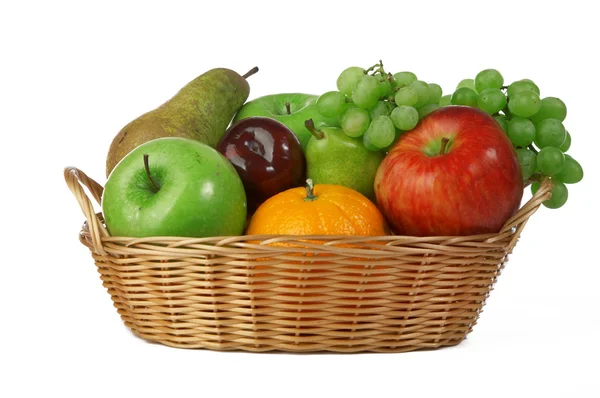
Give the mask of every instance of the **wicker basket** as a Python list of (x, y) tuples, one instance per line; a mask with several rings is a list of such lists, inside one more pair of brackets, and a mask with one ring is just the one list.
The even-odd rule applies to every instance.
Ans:
[[(105, 227), (101, 214), (97, 214), (82, 185), (86, 187), (99, 204), (103, 187), (75, 168), (65, 168), (65, 179), (80, 205), (87, 220), (80, 234), (80, 241), (89, 248), (102, 279), (125, 325), (142, 338), (175, 347), (223, 350), (315, 352), (320, 351), (349, 352), (395, 352), (455, 345), (460, 343), (475, 325), (483, 305), (528, 219), (550, 195), (551, 181), (546, 179), (537, 192), (497, 234), (454, 237), (416, 237), (402, 236), (362, 237), (334, 236), (245, 236), (198, 238), (157, 237), (145, 238), (111, 237)], [(280, 241), (286, 245), (269, 245)]]

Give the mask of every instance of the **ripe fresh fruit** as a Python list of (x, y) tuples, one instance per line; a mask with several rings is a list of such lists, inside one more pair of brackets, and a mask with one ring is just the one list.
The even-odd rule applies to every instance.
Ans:
[[(553, 178), (552, 182), (554, 186), (551, 191), (552, 197), (542, 203), (546, 207), (552, 209), (556, 209), (562, 207), (566, 202), (568, 198), (568, 190), (564, 183)], [(531, 186), (532, 195), (536, 193), (540, 186), (539, 182), (534, 182)]]
[(536, 132), (536, 136), (535, 143), (537, 147), (541, 149), (550, 146), (560, 148), (566, 138), (566, 131), (561, 121), (557, 119), (548, 118), (542, 120), (535, 126)]
[(533, 91), (529, 90), (523, 90), (517, 92), (513, 95), (509, 96), (508, 107), (509, 111), (514, 115), (524, 117), (530, 117), (536, 114), (539, 110), (541, 106), (541, 102), (538, 94)]
[(510, 141), (497, 122), (488, 114), (475, 108), (460, 106), (449, 106), (438, 109), (427, 116), (412, 130), (403, 134), (380, 165), (375, 178), (375, 193), (379, 207), (396, 233), (403, 235), (425, 236), (450, 235), (466, 235), (497, 232), (508, 218), (514, 214), (519, 207), (523, 192), (523, 180), (516, 152)]
[(318, 112), (316, 103), (317, 99), (316, 95), (297, 93), (284, 93), (269, 95), (257, 98), (244, 104), (234, 117), (232, 123), (235, 123), (243, 119), (254, 116), (269, 117), (275, 119), (284, 124), (298, 137), (303, 149), (305, 149), (311, 136), (310, 132), (304, 126), (305, 121), (309, 119), (313, 119), (316, 126), (323, 124), (340, 127), (337, 119), (326, 118)]
[(349, 97), (352, 95), (353, 88), (360, 79), (366, 74), (366, 70), (363, 68), (354, 66), (346, 69), (340, 74), (337, 80), (336, 85), (339, 91)]
[(540, 172), (545, 175), (549, 176), (553, 176), (559, 173), (563, 168), (565, 164), (565, 157), (563, 153), (558, 148), (549, 146), (548, 147), (542, 148), (537, 155), (537, 167)]
[(346, 97), (344, 94), (338, 91), (331, 91), (325, 93), (318, 97), (316, 103), (318, 112), (325, 117), (330, 118), (334, 118), (338, 117), (345, 111), (347, 106)]
[(383, 216), (374, 204), (361, 194), (349, 188), (337, 185), (321, 184), (314, 185), (309, 178), (306, 188), (293, 188), (273, 196), (260, 206), (251, 218), (246, 234), (251, 235), (273, 234), (290, 235), (335, 235), (378, 236), (388, 234), (387, 227)]
[(374, 199), (373, 183), (377, 169), (385, 154), (381, 151), (370, 151), (364, 147), (362, 138), (355, 138), (348, 136), (341, 128), (329, 127), (315, 128), (311, 121), (307, 121), (307, 126), (314, 135), (309, 142), (306, 149), (307, 175), (315, 184), (328, 184), (341, 185), (357, 191), (370, 199)]
[(257, 67), (242, 76), (231, 70), (223, 68), (216, 68), (208, 71), (190, 82), (168, 101), (159, 107), (139, 117), (128, 124), (121, 130), (113, 140), (108, 152), (106, 164), (107, 177), (119, 161), (132, 150), (138, 146), (153, 139), (165, 137), (179, 137), (193, 139), (211, 146), (215, 147), (225, 132), (233, 116), (248, 98), (250, 87), (245, 79), (258, 71)]
[(226, 133), (217, 148), (234, 166), (243, 182), (246, 193), (249, 213), (253, 212), (260, 204), (273, 195), (293, 187), (302, 186), (306, 178), (306, 166), (304, 154), (299, 140), (288, 127), (274, 119), (262, 117), (250, 117), (233, 124)]
[(529, 119), (517, 116), (515, 116), (508, 122), (507, 129), (507, 133), (509, 138), (515, 147), (525, 147), (533, 142), (536, 136), (536, 130), (534, 125)]
[(195, 140), (180, 138), (160, 138), (142, 144), (127, 155), (115, 168), (108, 178), (102, 197), (102, 209), (108, 230), (113, 236), (134, 237), (159, 236), (200, 237), (234, 235), (240, 235), (243, 231), (246, 219), (246, 200), (242, 182), (231, 163), (216, 150)]
[(364, 109), (372, 108), (377, 102), (380, 96), (379, 78), (369, 75), (365, 75), (359, 79), (353, 88), (351, 98), (354, 103), (357, 106)]
[(555, 178), (566, 184), (572, 184), (580, 182), (583, 178), (584, 173), (582, 168), (580, 164), (574, 159), (570, 156), (565, 154), (565, 161), (563, 169), (555, 175)]
[(487, 89), (500, 89), (505, 81), (500, 73), (500, 72), (494, 69), (487, 69), (478, 73), (474, 80), (475, 90), (480, 93)]
[(477, 107), (477, 102), (478, 94), (473, 90), (467, 87), (460, 87), (452, 94), (451, 101), (452, 105), (463, 105), (473, 107)]
[(364, 109), (356, 107), (353, 107), (346, 110), (342, 116), (340, 121), (341, 127), (348, 136), (353, 137), (359, 137), (363, 135), (369, 127), (370, 123), (370, 116), (368, 111)]

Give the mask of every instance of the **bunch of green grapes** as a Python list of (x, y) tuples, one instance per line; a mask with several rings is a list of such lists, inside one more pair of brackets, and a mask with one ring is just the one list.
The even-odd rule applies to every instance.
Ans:
[(487, 69), (478, 73), (474, 79), (465, 79), (460, 82), (453, 94), (440, 97), (439, 105), (464, 105), (478, 108), (492, 115), (498, 122), (516, 149), (522, 172), (525, 186), (531, 184), (532, 193), (536, 192), (540, 185), (540, 181), (546, 176), (550, 176), (554, 185), (551, 198), (543, 203), (547, 208), (559, 208), (567, 202), (568, 190), (565, 184), (572, 184), (581, 181), (583, 177), (583, 169), (575, 159), (566, 153), (571, 145), (571, 135), (566, 129), (563, 123), (567, 115), (567, 107), (561, 99), (554, 97), (540, 97), (540, 88), (531, 80), (525, 78), (504, 86), (504, 77), (496, 69)]
[(373, 151), (387, 151), (404, 131), (413, 129), (421, 119), (434, 110), (440, 107), (439, 102), (442, 95), (442, 88), (437, 84), (419, 80), (414, 73), (406, 71), (393, 74), (384, 70), (383, 63), (380, 62), (367, 69), (355, 66), (345, 69), (337, 79), (337, 91), (326, 92), (317, 99), (317, 109), (324, 117), (337, 118), (344, 132), (351, 137), (361, 137), (366, 148)]

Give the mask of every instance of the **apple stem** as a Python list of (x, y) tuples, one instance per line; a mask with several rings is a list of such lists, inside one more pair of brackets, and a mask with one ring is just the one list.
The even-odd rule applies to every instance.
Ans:
[(307, 201), (313, 201), (317, 199), (317, 196), (314, 195), (314, 185), (312, 179), (311, 180), (310, 178), (306, 180), (306, 196), (304, 200)]
[(149, 163), (148, 161), (149, 157), (148, 153), (143, 155), (144, 161), (144, 163), (146, 174), (152, 185), (154, 192), (155, 193), (159, 191), (160, 187), (156, 184), (151, 175), (149, 167)]
[(286, 110), (288, 115), (291, 115), (291, 106), (289, 102), (287, 100), (285, 103)]
[(317, 139), (322, 139), (326, 136), (325, 135), (322, 131), (320, 131), (315, 127), (313, 119), (309, 119), (305, 121), (305, 126), (310, 133)]
[(255, 74), (259, 71), (259, 69), (258, 67), (254, 67), (243, 75), (241, 76), (245, 79), (246, 79), (251, 76)]
[(442, 155), (446, 153), (447, 146), (450, 140), (446, 137), (443, 137), (441, 140), (441, 146), (440, 150), (439, 155)]

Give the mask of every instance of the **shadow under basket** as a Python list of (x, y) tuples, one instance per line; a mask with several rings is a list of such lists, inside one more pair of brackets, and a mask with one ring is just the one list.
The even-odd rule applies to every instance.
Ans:
[(436, 348), (459, 344), (472, 329), (492, 288), (528, 219), (550, 195), (551, 181), (546, 179), (536, 193), (504, 226), (499, 233), (456, 237), (421, 237), (399, 236), (364, 237), (336, 236), (238, 236), (199, 238), (165, 237), (133, 238), (111, 236), (84, 190), (84, 185), (99, 204), (103, 187), (76, 168), (65, 168), (65, 179), (80, 205), (87, 220), (79, 236), (81, 241), (90, 251), (106, 288), (126, 326), (143, 339), (181, 348), (205, 348), (215, 350), (314, 352), (396, 352)]

